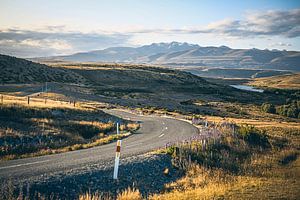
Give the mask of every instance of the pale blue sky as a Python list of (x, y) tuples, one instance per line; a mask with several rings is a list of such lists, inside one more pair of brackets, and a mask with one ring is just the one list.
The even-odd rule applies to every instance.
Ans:
[(235, 48), (260, 48), (296, 50), (300, 50), (300, 0), (248, 0), (232, 0), (228, 1), (212, 0), (147, 0), (48, 0), (0, 0), (0, 53), (8, 53), (25, 57), (37, 54), (42, 55), (54, 55), (106, 48), (112, 46), (137, 46), (154, 42), (169, 42), (174, 41), (196, 43), (202, 46), (216, 46), (225, 45)]

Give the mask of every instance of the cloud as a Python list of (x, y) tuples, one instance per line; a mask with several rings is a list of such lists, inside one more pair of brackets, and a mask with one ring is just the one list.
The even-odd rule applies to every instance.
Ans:
[(268, 46), (275, 47), (290, 47), (293, 45), (289, 43), (280, 42), (276, 42), (278, 43), (272, 43)]
[(67, 54), (76, 52), (81, 51), (87, 51), (95, 49), (100, 49), (108, 47), (112, 45), (118, 46), (126, 44), (130, 36), (125, 34), (113, 33), (111, 34), (93, 33), (71, 32), (65, 31), (63, 27), (51, 26), (53, 27), (47, 27), (43, 30), (39, 30), (35, 31), (31, 30), (13, 29), (0, 30), (0, 53), (24, 57), (48, 56), (51, 55)]
[(175, 29), (142, 29), (129, 32), (133, 34), (142, 33), (151, 33), (174, 34), (213, 34), (229, 36), (236, 37), (246, 37), (269, 36), (282, 36), (288, 38), (294, 38), (300, 36), (300, 9), (294, 9), (292, 10), (280, 11), (276, 11), (272, 10), (264, 12), (248, 12), (244, 20), (238, 20), (226, 19), (219, 21), (211, 23), (204, 27), (193, 28)]
[[(159, 28), (149, 29), (128, 27), (128, 30), (100, 30), (92, 32), (70, 31), (65, 25), (55, 26), (48, 26), (33, 30), (29, 30), (18, 28), (4, 29), (0, 31), (0, 53), (5, 54), (13, 55), (21, 57), (33, 57), (67, 54), (84, 51), (96, 50), (114, 46), (127, 46), (131, 44), (137, 43), (138, 38), (145, 38), (151, 40), (155, 37), (158, 39), (174, 36), (176, 41), (182, 38), (189, 38), (200, 35), (205, 34), (210, 37), (217, 37), (223, 39), (238, 39), (243, 40), (261, 38), (268, 40), (274, 37), (279, 37), (281, 42), (285, 38), (296, 38), (300, 36), (300, 9), (278, 11), (273, 10), (262, 12), (247, 12), (242, 20), (225, 19), (220, 21), (213, 22), (205, 26), (197, 27), (175, 28), (168, 29), (164, 28)], [(274, 41), (271, 45), (275, 47), (289, 47), (292, 45), (278, 42), (280, 41)]]

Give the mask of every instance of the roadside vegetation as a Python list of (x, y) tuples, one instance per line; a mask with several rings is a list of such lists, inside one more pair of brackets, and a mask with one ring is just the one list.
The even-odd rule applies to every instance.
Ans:
[[(201, 148), (195, 149), (196, 145), (183, 145), (178, 147), (179, 153), (174, 154), (175, 151), (171, 151), (173, 159), (177, 161), (177, 166), (184, 166), (183, 168), (187, 173), (186, 177), (168, 185), (166, 189), (171, 191), (161, 195), (154, 195), (154, 199), (200, 199), (223, 198), (228, 199), (232, 198), (244, 199), (255, 198), (260, 199), (264, 198), (268, 199), (272, 198), (283, 197), (289, 199), (296, 199), (299, 193), (299, 172), (297, 167), (300, 163), (298, 158), (299, 150), (299, 144), (295, 146), (286, 141), (270, 135), (266, 135), (265, 132), (250, 126), (240, 126), (235, 136), (229, 132), (221, 137), (217, 143), (209, 143), (204, 154)], [(282, 186), (287, 183), (289, 186)]]
[[(236, 126), (235, 130), (231, 128), (234, 126), (222, 126), (222, 135), (217, 139), (212, 138), (208, 139), (195, 139), (178, 144), (172, 145), (161, 151), (170, 155), (174, 168), (181, 171), (185, 174), (182, 178), (167, 184), (160, 194), (153, 194), (147, 197), (152, 200), (177, 199), (248, 199), (252, 198), (259, 199), (275, 199), (279, 198), (292, 199), (297, 199), (299, 196), (299, 169), (300, 164), (299, 153), (299, 143), (289, 139), (289, 135), (293, 139), (299, 130), (290, 131), (288, 135), (276, 135), (283, 130), (275, 131), (267, 129), (259, 129), (255, 127), (247, 125)], [(130, 188), (118, 194), (118, 199), (144, 199), (143, 194), (137, 189), (133, 188)], [(97, 194), (88, 193), (80, 196), (81, 200), (102, 199), (104, 196)], [(170, 169), (162, 169), (162, 175), (168, 175)], [(113, 197), (108, 197), (105, 199), (113, 199)]]
[[(127, 121), (108, 114), (96, 109), (86, 108), (69, 108), (57, 107), (51, 108), (28, 106), (17, 104), (2, 104), (0, 107), (0, 160), (12, 159), (58, 153), (87, 148), (104, 144), (114, 141), (120, 138), (127, 137), (130, 133), (138, 128), (138, 123)], [(120, 127), (121, 134), (116, 136), (116, 121), (122, 124)]]

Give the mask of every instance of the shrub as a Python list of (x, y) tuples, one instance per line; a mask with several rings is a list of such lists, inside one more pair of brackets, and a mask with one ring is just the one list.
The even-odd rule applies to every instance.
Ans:
[(276, 113), (280, 115), (293, 118), (297, 118), (298, 117), (299, 119), (300, 108), (299, 106), (300, 102), (298, 101), (292, 101), (290, 104), (278, 106), (276, 109)]
[(273, 113), (272, 114), (276, 113), (276, 110), (274, 105), (269, 103), (263, 103), (261, 107), (262, 111), (269, 113)]
[(244, 144), (240, 140), (242, 139), (232, 137), (229, 141), (228, 138), (224, 136), (215, 141), (211, 139), (205, 139), (205, 143), (199, 141), (195, 141), (190, 144), (185, 143), (180, 145), (172, 146), (167, 148), (166, 152), (172, 155), (172, 162), (173, 166), (177, 168), (185, 171), (189, 169), (194, 163), (199, 164), (205, 167), (210, 168), (217, 168), (225, 170), (233, 173), (237, 173), (242, 170), (240, 167), (243, 161), (248, 157), (249, 153), (247, 149)]
[(290, 104), (292, 105), (288, 107), (287, 111), (286, 115), (287, 113), (287, 117), (296, 118), (297, 116), (298, 111), (297, 107), (293, 104)]
[(238, 132), (249, 145), (256, 146), (260, 146), (265, 148), (270, 147), (270, 143), (269, 142), (266, 134), (264, 133), (266, 132), (261, 131), (253, 126), (245, 125), (247, 126), (240, 126)]
[(286, 165), (296, 160), (298, 156), (298, 152), (293, 150), (286, 150), (288, 151), (283, 151), (281, 159), (279, 161), (280, 164), (285, 165)]

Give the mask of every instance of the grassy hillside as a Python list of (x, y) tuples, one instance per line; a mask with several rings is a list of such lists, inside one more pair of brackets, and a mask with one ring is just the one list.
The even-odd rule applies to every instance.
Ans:
[(264, 78), (257, 78), (252, 81), (251, 81), (247, 84), (259, 87), (266, 87), (282, 89), (300, 89), (300, 75), (299, 73), (297, 74), (287, 75), (275, 76)]
[[(95, 146), (108, 143), (119, 138), (129, 136), (128, 131), (133, 131), (138, 128), (138, 124), (108, 114), (98, 109), (94, 106), (89, 106), (83, 103), (70, 104), (70, 102), (47, 100), (46, 104), (43, 99), (31, 98), (29, 106), (27, 100), (21, 97), (17, 98), (12, 96), (4, 96), (4, 103), (0, 105), (0, 160), (11, 159), (71, 151)], [(122, 125), (120, 128), (122, 134), (116, 136), (116, 121), (119, 121)]]
[(249, 78), (247, 79), (254, 78), (267, 77), (286, 74), (291, 74), (291, 72), (289, 71), (283, 71), (269, 70), (251, 69), (231, 68), (230, 69), (222, 68), (211, 68), (191, 67), (184, 67), (183, 70), (202, 77), (219, 78)]
[(82, 83), (86, 81), (83, 78), (77, 74), (71, 72), (60, 68), (53, 68), (46, 65), (41, 64), (32, 62), (27, 60), (9, 56), (3, 55), (0, 54), (0, 84), (13, 83), (36, 83), (51, 82), (51, 81), (55, 82), (78, 83)]
[[(89, 86), (93, 91), (93, 93), (100, 96), (105, 101), (131, 107), (153, 107), (192, 112), (198, 112), (213, 113), (218, 111), (209, 107), (205, 107), (193, 104), (196, 101), (205, 101), (209, 102), (213, 101), (250, 102), (260, 104), (266, 101), (272, 101), (272, 94), (261, 94), (244, 92), (225, 85), (221, 85), (209, 82), (200, 77), (187, 72), (176, 70), (172, 70), (167, 68), (138, 65), (99, 64), (88, 64), (58, 64), (57, 65), (71, 70), (89, 80)], [(277, 96), (276, 101), (282, 101), (286, 99), (280, 96)]]
[[(185, 112), (190, 112), (212, 114), (220, 114), (219, 109), (209, 106), (204, 106), (194, 103), (199, 101), (210, 102), (216, 102), (223, 101), (260, 104), (265, 102), (280, 103), (285, 102), (286, 98), (284, 95), (277, 95), (274, 93), (264, 94), (250, 93), (235, 89), (227, 85), (222, 85), (207, 81), (200, 77), (187, 72), (166, 68), (141, 65), (117, 64), (74, 63), (54, 62), (43, 65), (24, 60), (6, 56), (2, 56), (2, 75), (0, 75), (0, 82), (5, 83), (17, 83), (18, 85), (7, 84), (0, 87), (0, 92), (11, 93), (22, 95), (30, 95), (30, 92), (35, 93), (41, 91), (42, 84), (37, 84), (48, 81), (48, 88), (51, 92), (62, 95), (67, 96), (72, 99), (98, 100), (99, 101), (131, 107), (148, 107), (163, 108), (171, 110), (177, 110)], [(30, 85), (25, 85), (22, 83), (34, 83)]]

